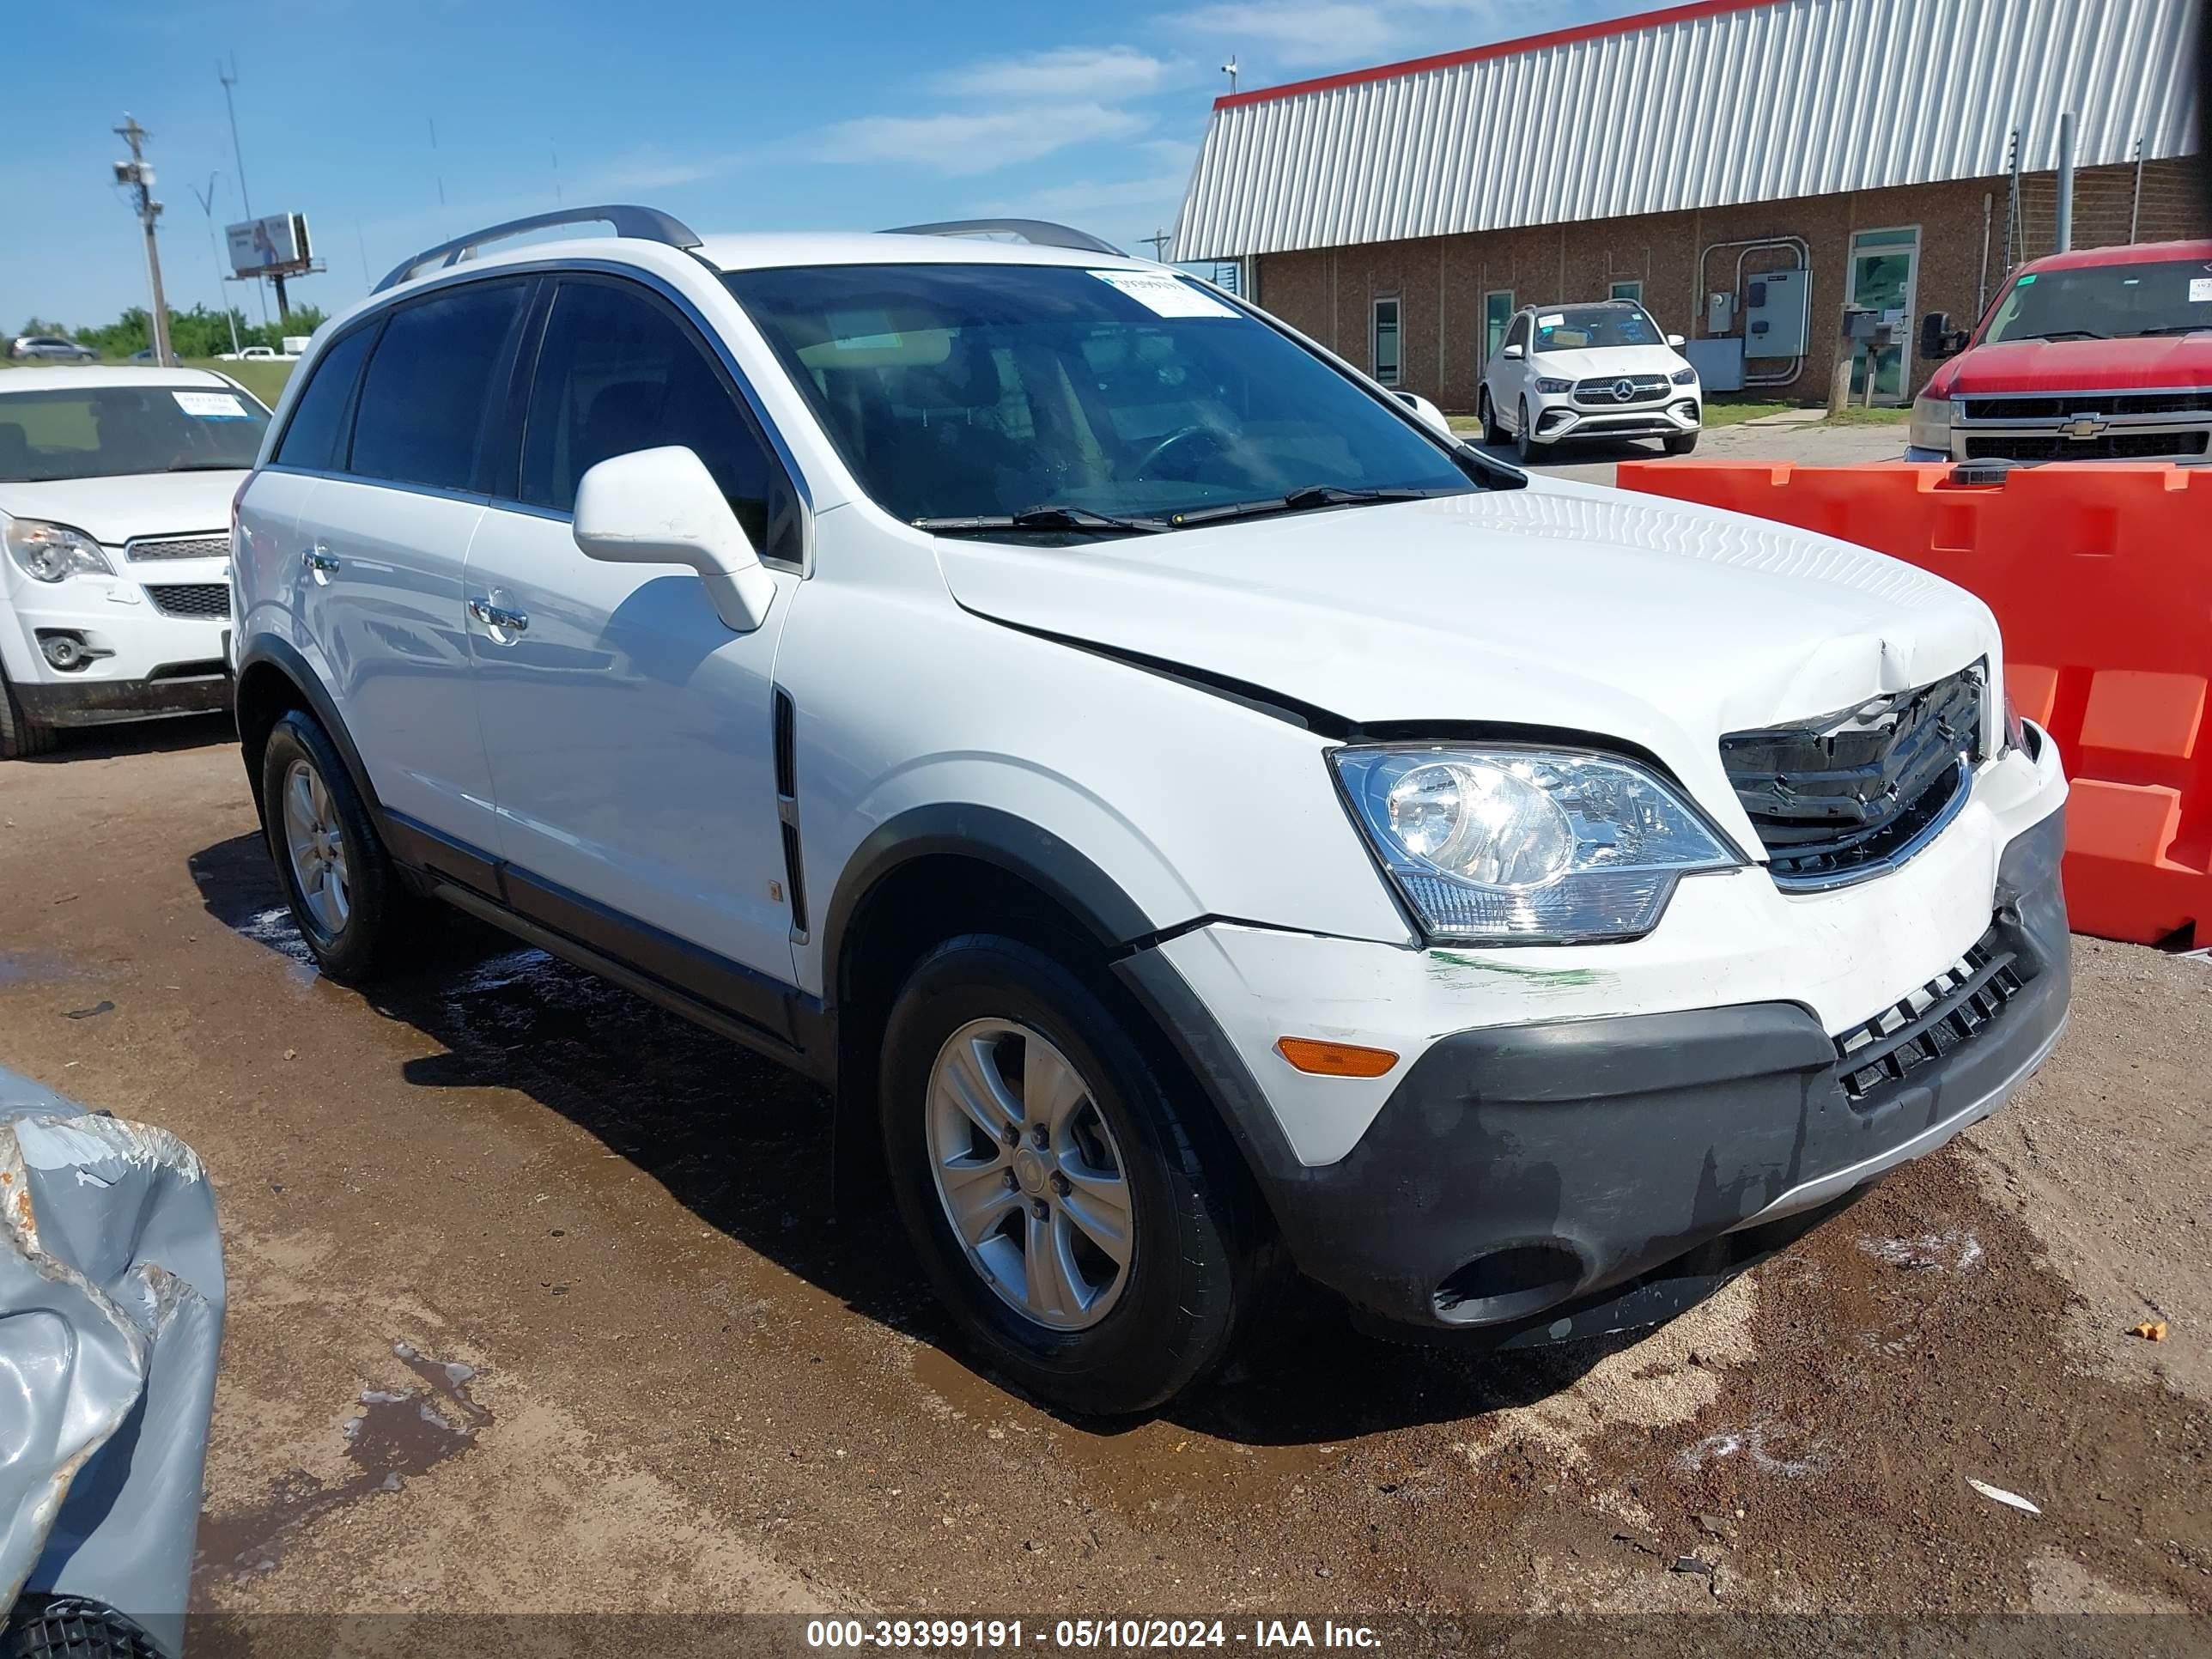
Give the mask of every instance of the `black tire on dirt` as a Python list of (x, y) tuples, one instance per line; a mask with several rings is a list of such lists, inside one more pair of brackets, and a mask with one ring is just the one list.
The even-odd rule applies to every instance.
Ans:
[(33, 723), (27, 717), (3, 672), (0, 674), (0, 759), (23, 758), (47, 754), (55, 747), (57, 732), (54, 727)]
[[(966, 1345), (984, 1364), (1046, 1402), (1079, 1414), (1122, 1415), (1152, 1410), (1224, 1362), (1269, 1279), (1263, 1226), (1247, 1175), (1200, 1103), (1187, 1103), (1098, 988), (1044, 951), (1001, 936), (970, 933), (939, 945), (915, 967), (892, 1007), (882, 1048), (880, 1097), (887, 1162), (897, 1207), (929, 1279)], [(1111, 1139), (1128, 1198), (1130, 1246), (1115, 1298), (1096, 1324), (1059, 1329), (1030, 1317), (993, 1285), (979, 1257), (956, 1231), (939, 1190), (928, 1126), (933, 1079), (954, 1036), (980, 1022), (1018, 1026), (1017, 1044), (1039, 1034), (1067, 1060)], [(1009, 1170), (1001, 1176), (1012, 1206), (1006, 1243), (1020, 1237), (1036, 1200), (1022, 1196)]]
[[(400, 878), (335, 745), (313, 715), (297, 708), (283, 714), (270, 730), (261, 759), (261, 812), (265, 836), (295, 923), (324, 975), (342, 985), (362, 985), (374, 977), (410, 904)], [(342, 926), (330, 927), (309, 902), (287, 841), (285, 795), (289, 781), (299, 764), (308, 768), (325, 793), (336, 819), (344, 860), (348, 911)]]

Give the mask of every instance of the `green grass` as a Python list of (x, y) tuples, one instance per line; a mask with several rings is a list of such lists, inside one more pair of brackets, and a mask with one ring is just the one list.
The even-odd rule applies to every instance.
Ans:
[[(264, 360), (227, 362), (210, 358), (185, 360), (184, 367), (212, 370), (229, 375), (272, 409), (296, 364)], [(0, 368), (75, 367), (71, 365), (22, 362), (0, 357)], [(116, 360), (103, 360), (103, 366), (143, 368), (150, 364), (132, 364)]]

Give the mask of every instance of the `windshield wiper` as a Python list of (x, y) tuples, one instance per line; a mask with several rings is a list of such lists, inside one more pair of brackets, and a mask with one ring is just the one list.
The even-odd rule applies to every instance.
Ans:
[(2072, 339), (2106, 339), (2112, 337), (2091, 331), (2075, 329), (2049, 331), (2039, 333), (2010, 336), (2005, 343), (2033, 340), (2053, 341)]
[(1428, 489), (1406, 487), (1352, 488), (1327, 485), (1307, 485), (1287, 491), (1279, 496), (1196, 508), (1171, 514), (1174, 523), (1181, 527), (1241, 518), (1310, 510), (1324, 507), (1427, 499), (1437, 492)]
[(2212, 322), (2195, 322), (2159, 325), (2133, 331), (2132, 337), (2140, 337), (2175, 335), (2183, 335), (2212, 330)]
[(1163, 520), (1102, 514), (1075, 507), (1048, 505), (1032, 507), (1016, 514), (923, 517), (908, 520), (913, 528), (939, 533), (996, 531), (1045, 532), (1075, 530), (1118, 531), (1136, 533), (1159, 533), (1175, 527)]

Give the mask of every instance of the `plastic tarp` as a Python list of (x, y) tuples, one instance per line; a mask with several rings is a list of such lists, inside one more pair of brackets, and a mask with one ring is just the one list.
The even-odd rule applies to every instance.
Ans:
[(25, 1593), (91, 1598), (129, 1615), (171, 1654), (180, 1653), (224, 1308), (224, 1284), (214, 1196), (197, 1156), (168, 1132), (95, 1114), (0, 1068), (0, 1611)]

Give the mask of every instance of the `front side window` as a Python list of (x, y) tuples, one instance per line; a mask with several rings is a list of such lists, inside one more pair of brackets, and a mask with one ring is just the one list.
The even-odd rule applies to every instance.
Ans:
[(1664, 337), (1639, 303), (1560, 307), (1558, 310), (1539, 312), (1535, 319), (1537, 351), (1544, 351), (1656, 345), (1663, 343)]
[(2057, 270), (2017, 276), (1992, 316), (1984, 339), (1989, 343), (2039, 339), (2109, 338), (2182, 334), (2212, 330), (2212, 263), (2200, 258)]
[(370, 359), (362, 386), (348, 470), (363, 477), (459, 490), (473, 488), (498, 366), (506, 359), (509, 337), (520, 318), (527, 288), (520, 283), (467, 284), (393, 310)]
[(1396, 386), (1400, 374), (1400, 302), (1397, 299), (1376, 300), (1373, 309), (1373, 360), (1376, 380), (1385, 386)]
[(1261, 321), (1168, 274), (989, 263), (738, 270), (726, 277), (865, 489), (904, 521), (1023, 514), (1044, 506), (1158, 520), (1187, 509), (1236, 505), (1310, 489), (1462, 493), (1475, 486), (1446, 452), (1340, 373)]
[(155, 473), (243, 469), (253, 465), (269, 422), (268, 411), (255, 399), (227, 386), (160, 385), (10, 392), (0, 382), (0, 483), (30, 483)]
[(797, 559), (796, 520), (786, 508), (789, 495), (763, 445), (700, 343), (678, 319), (643, 294), (608, 283), (567, 282), (556, 292), (540, 349), (526, 424), (520, 484), (523, 501), (561, 512), (571, 511), (582, 473), (600, 461), (646, 448), (682, 445), (695, 451), (720, 485), (740, 523), (763, 556)]

